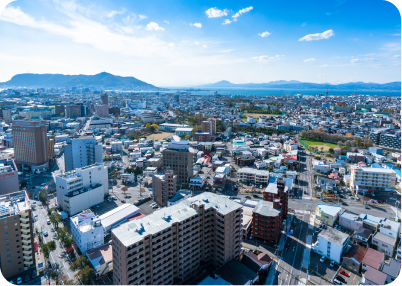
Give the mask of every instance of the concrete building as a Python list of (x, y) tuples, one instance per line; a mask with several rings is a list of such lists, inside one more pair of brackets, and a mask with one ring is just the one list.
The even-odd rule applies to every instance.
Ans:
[(313, 250), (319, 254), (324, 256), (331, 260), (335, 260), (337, 263), (341, 263), (341, 258), (348, 245), (349, 239), (349, 235), (335, 229), (331, 227), (327, 227), (327, 229), (322, 230), (318, 235), (317, 242), (313, 246)]
[(70, 224), (72, 237), (83, 255), (88, 251), (99, 247), (104, 244), (104, 232), (102, 224), (100, 219), (97, 219), (90, 209), (85, 211), (70, 218)]
[(198, 271), (201, 262), (206, 263), (211, 263), (216, 267), (220, 267), (229, 261), (240, 257), (241, 249), (241, 226), (242, 210), (241, 205), (211, 193), (205, 193), (182, 201), (170, 207), (158, 210), (151, 214), (142, 218), (130, 221), (112, 230), (114, 268), (113, 284), (117, 285), (140, 284), (166, 285), (173, 284), (173, 281), (183, 281)]
[(14, 157), (16, 165), (22, 165), (25, 167), (40, 167), (47, 168), (49, 159), (46, 121), (37, 121), (17, 120), (12, 121), (12, 133), (14, 149)]
[(76, 118), (81, 116), (81, 106), (79, 105), (69, 105), (65, 107), (65, 117), (68, 118)]
[(169, 199), (167, 203), (167, 207), (169, 207), (178, 203), (181, 201), (189, 198), (192, 197), (192, 191), (188, 190), (179, 190), (175, 195), (173, 198)]
[(109, 115), (109, 106), (107, 104), (103, 104), (101, 105), (96, 105), (95, 108), (96, 115), (100, 117), (108, 117)]
[(20, 191), (0, 196), (0, 222), (2, 226), (2, 231), (0, 231), (0, 255), (1, 271), (4, 278), (8, 278), (23, 272), (31, 268), (35, 268), (35, 258), (34, 235), (33, 219), (30, 202), (27, 193), (24, 191)]
[(379, 232), (383, 234), (391, 237), (395, 239), (398, 239), (399, 235), (400, 237), (401, 223), (399, 222), (397, 222), (387, 218), (384, 218), (381, 222)]
[(124, 204), (111, 210), (110, 211), (99, 216), (99, 218), (103, 227), (105, 234), (105, 236), (110, 233), (111, 229), (126, 221), (129, 218), (140, 214), (140, 209), (134, 205), (132, 204)]
[(351, 190), (357, 194), (358, 190), (368, 190), (379, 191), (390, 190), (395, 189), (396, 178), (396, 174), (393, 170), (389, 169), (379, 168), (368, 168), (353, 166), (351, 172), (350, 184), (349, 186)]
[(163, 157), (163, 167), (165, 170), (169, 169), (173, 170), (173, 174), (177, 176), (177, 186), (181, 186), (188, 183), (189, 178), (193, 176), (193, 153), (189, 152), (190, 147), (188, 141), (182, 140), (178, 142), (174, 141), (168, 145), (168, 147), (162, 151)]
[(81, 137), (68, 140), (67, 141), (68, 144), (64, 146), (65, 158), (65, 171), (69, 171), (91, 165), (97, 163), (103, 163), (103, 155), (102, 145), (96, 142), (96, 138), (93, 136), (81, 136)]
[(251, 183), (257, 185), (268, 185), (269, 181), (269, 171), (259, 170), (245, 167), (243, 168), (238, 169), (237, 173), (237, 177), (238, 179), (247, 183)]
[(154, 200), (161, 206), (167, 206), (167, 202), (175, 196), (177, 188), (177, 175), (174, 175), (173, 170), (169, 169), (162, 175), (156, 174), (152, 175), (152, 191), (154, 196)]
[(169, 132), (176, 132), (174, 131), (178, 128), (189, 128), (190, 126), (191, 125), (182, 124), (178, 124), (164, 123), (159, 125), (159, 129), (162, 131)]
[(317, 204), (315, 209), (316, 219), (320, 220), (325, 225), (333, 227), (334, 225), (338, 220), (342, 210), (342, 208), (337, 206), (322, 204)]
[(57, 201), (62, 210), (71, 216), (91, 207), (104, 201), (104, 195), (108, 194), (108, 184), (107, 180), (108, 176), (107, 167), (102, 163), (80, 168), (78, 168), (72, 171), (66, 172), (62, 172), (60, 175), (56, 176), (56, 183)]
[(349, 230), (357, 231), (359, 228), (363, 227), (363, 222), (359, 217), (352, 214), (349, 214), (345, 212), (339, 216), (339, 225)]
[(278, 178), (276, 182), (274, 183), (270, 183), (267, 187), (263, 192), (263, 200), (265, 201), (276, 202), (276, 200), (279, 200), (279, 203), (281, 207), (281, 213), (282, 219), (286, 218), (288, 214), (288, 200), (289, 192), (285, 182), (283, 178)]
[(201, 128), (202, 132), (205, 132), (210, 134), (211, 135), (217, 134), (216, 133), (216, 119), (211, 118), (206, 121), (202, 121), (201, 124)]
[(193, 128), (178, 128), (175, 130), (175, 134), (179, 136), (191, 135), (189, 136), (191, 136)]
[(193, 140), (199, 142), (209, 142), (211, 140), (211, 136), (209, 132), (195, 132), (193, 135)]
[(18, 192), (19, 191), (18, 170), (14, 162), (14, 160), (10, 159), (0, 159), (0, 195), (4, 195), (10, 193)]
[(3, 112), (3, 120), (4, 120), (6, 124), (10, 124), (12, 122), (11, 109), (4, 109)]
[(393, 258), (396, 245), (396, 239), (392, 237), (383, 234), (379, 232), (378, 232), (373, 236), (372, 240), (371, 247), (383, 253), (387, 256)]
[(100, 95), (101, 99), (102, 105), (108, 105), (108, 95), (109, 94), (105, 93)]
[(95, 279), (99, 279), (113, 272), (113, 256), (112, 245), (108, 243), (97, 248), (95, 248), (86, 252), (86, 255), (94, 270), (95, 275)]

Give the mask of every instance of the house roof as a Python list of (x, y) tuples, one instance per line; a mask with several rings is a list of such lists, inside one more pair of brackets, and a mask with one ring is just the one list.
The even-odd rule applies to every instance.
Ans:
[(328, 228), (321, 231), (318, 235), (318, 237), (326, 240), (332, 243), (334, 243), (338, 245), (343, 245), (343, 244), (349, 237), (349, 235), (335, 229), (331, 227), (328, 227)]
[(394, 246), (396, 242), (396, 239), (392, 237), (385, 235), (379, 232), (378, 232), (374, 235), (373, 240), (378, 240), (380, 241), (388, 244)]
[(382, 253), (378, 251), (371, 248), (368, 248), (366, 254), (363, 259), (362, 263), (372, 267), (373, 268), (378, 269), (383, 261), (384, 261), (384, 253)]
[(357, 261), (361, 263), (367, 251), (368, 250), (361, 246), (360, 245), (354, 244), (349, 250), (346, 254), (343, 255), (343, 258), (353, 258)]
[(365, 228), (364, 227), (360, 227), (355, 233), (354, 235), (358, 235), (364, 238), (368, 239), (372, 233), (372, 231)]
[(238, 261), (236, 260), (232, 260), (225, 264), (217, 270), (214, 273), (218, 275), (230, 283), (234, 285), (244, 285), (250, 281), (250, 280), (253, 281), (258, 275), (257, 273)]
[(365, 272), (364, 277), (364, 278), (369, 280), (373, 282), (378, 285), (385, 285), (385, 281), (387, 277), (387, 275), (376, 269), (369, 267), (369, 269)]
[(383, 267), (382, 272), (388, 275), (396, 278), (399, 274), (401, 269), (401, 262), (398, 261), (393, 259), (393, 260), (390, 261), (389, 264), (385, 263)]

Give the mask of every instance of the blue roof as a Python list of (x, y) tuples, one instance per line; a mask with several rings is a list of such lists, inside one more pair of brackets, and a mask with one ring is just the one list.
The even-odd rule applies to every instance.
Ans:
[(381, 165), (377, 163), (374, 163), (370, 166), (373, 168), (382, 168), (382, 166)]

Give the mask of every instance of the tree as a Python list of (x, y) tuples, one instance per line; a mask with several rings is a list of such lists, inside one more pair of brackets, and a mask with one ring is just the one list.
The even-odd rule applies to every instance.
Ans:
[(41, 250), (47, 259), (49, 256), (50, 252), (55, 250), (56, 249), (56, 245), (54, 241), (49, 241), (48, 243), (42, 244), (41, 249)]
[(152, 124), (148, 123), (144, 126), (148, 129), (150, 129), (151, 125)]
[(128, 189), (128, 188), (129, 187), (125, 186), (121, 188), (122, 192), (126, 195), (126, 193)]
[(54, 270), (50, 272), (49, 276), (53, 279), (55, 279), (57, 276), (57, 272)]
[(134, 168), (134, 173), (136, 176), (142, 174), (143, 172), (143, 171), (140, 167), (136, 166), (135, 170)]
[(331, 155), (334, 154), (334, 149), (333, 148), (329, 148), (329, 150), (328, 150)]
[(61, 223), (61, 220), (57, 213), (53, 212), (49, 217), (49, 219), (53, 225), (54, 225), (56, 229), (58, 228), (58, 224)]
[(342, 141), (338, 141), (337, 144), (340, 149), (343, 145), (343, 142)]
[(69, 277), (65, 274), (63, 274), (59, 276), (59, 278), (63, 285), (75, 285), (74, 281), (73, 279), (69, 279)]
[(158, 125), (154, 123), (153, 125), (152, 123), (152, 127), (156, 130), (160, 128), (159, 127)]
[(188, 134), (184, 136), (184, 139), (189, 140), (191, 137), (192, 136)]
[(95, 274), (92, 268), (88, 265), (87, 265), (76, 273), (75, 276), (78, 280), (80, 280), (82, 284), (86, 285), (90, 284), (91, 278), (92, 280), (95, 276)]
[(361, 147), (362, 145), (361, 138), (359, 137), (355, 137), (356, 145), (357, 147)]
[(48, 244), (48, 248), (50, 252), (56, 250), (56, 244), (54, 240), (52, 240), (47, 243)]
[(43, 205), (47, 205), (47, 192), (44, 190), (43, 190), (38, 193), (39, 199)]
[(64, 112), (61, 112), (60, 115), (60, 117), (64, 117), (65, 116)]
[(76, 271), (77, 270), (82, 269), (89, 264), (88, 263), (86, 256), (80, 256), (71, 264), (70, 268), (72, 271)]
[(244, 104), (240, 104), (239, 108), (244, 110), (245, 109), (245, 105)]

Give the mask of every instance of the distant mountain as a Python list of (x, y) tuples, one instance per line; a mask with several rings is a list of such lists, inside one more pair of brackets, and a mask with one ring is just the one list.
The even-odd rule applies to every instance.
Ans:
[(218, 87), (227, 88), (278, 88), (301, 89), (319, 89), (342, 90), (386, 90), (390, 91), (392, 90), (397, 91), (401, 91), (401, 82), (393, 82), (382, 84), (374, 83), (354, 82), (342, 84), (335, 85), (327, 83), (322, 84), (314, 83), (310, 83), (302, 82), (294, 80), (287, 81), (283, 80), (273, 81), (266, 83), (256, 83), (234, 84), (228, 81), (224, 80), (215, 83), (202, 85), (198, 87), (211, 88), (220, 88)]
[(0, 83), (0, 86), (7, 87), (69, 87), (73, 86), (80, 87), (86, 87), (90, 86), (106, 88), (141, 88), (152, 89), (150, 88), (158, 89), (157, 87), (132, 77), (126, 77), (116, 76), (106, 72), (93, 75), (74, 75), (52, 74), (19, 74), (14, 76), (7, 82)]

